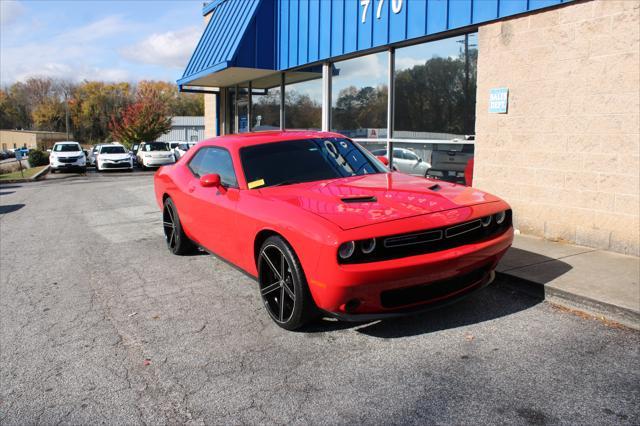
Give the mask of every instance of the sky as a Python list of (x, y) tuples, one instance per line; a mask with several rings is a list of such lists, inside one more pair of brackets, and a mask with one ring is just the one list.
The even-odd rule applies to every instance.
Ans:
[[(203, 0), (0, 0), (0, 85), (4, 86), (34, 76), (46, 76), (80, 81), (85, 80), (122, 81), (161, 80), (173, 82), (180, 78), (204, 29), (202, 13)], [(364, 84), (374, 86), (386, 83), (386, 54), (377, 54), (337, 64), (341, 69), (344, 77), (335, 79), (334, 90), (338, 91), (350, 85), (360, 86)], [(401, 69), (420, 63), (433, 56), (457, 56), (460, 46), (454, 38), (397, 50), (396, 68)], [(300, 84), (297, 89), (319, 99), (321, 93), (321, 83)]]
[(5, 85), (34, 76), (46, 76), (69, 79), (74, 81), (91, 80), (118, 81), (163, 80), (173, 82), (179, 79), (203, 31), (202, 0), (65, 0), (0, 0), (0, 85)]

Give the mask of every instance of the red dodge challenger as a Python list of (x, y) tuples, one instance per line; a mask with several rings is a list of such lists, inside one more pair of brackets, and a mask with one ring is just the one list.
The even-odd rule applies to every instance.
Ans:
[(322, 311), (343, 320), (365, 321), (412, 313), (449, 304), (491, 283), (497, 263), (511, 245), (513, 237), (512, 216), (509, 205), (497, 197), (473, 188), (392, 172), (378, 159), (357, 144), (340, 134), (309, 131), (277, 131), (225, 136), (200, 142), (175, 164), (160, 168), (154, 178), (157, 201), (163, 212), (163, 228), (169, 250), (178, 255), (186, 254), (200, 247), (231, 263), (257, 279), (266, 310), (277, 324), (286, 329), (297, 329)]

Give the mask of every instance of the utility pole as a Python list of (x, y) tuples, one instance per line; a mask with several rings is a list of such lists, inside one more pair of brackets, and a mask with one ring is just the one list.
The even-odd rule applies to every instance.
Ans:
[(68, 94), (66, 90), (65, 91), (65, 120), (66, 136), (66, 140), (69, 140), (70, 136), (69, 135), (69, 111)]

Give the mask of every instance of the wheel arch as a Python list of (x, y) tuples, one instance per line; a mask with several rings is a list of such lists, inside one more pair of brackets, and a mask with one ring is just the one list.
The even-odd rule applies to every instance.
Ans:
[(258, 265), (258, 260), (260, 248), (266, 239), (272, 236), (277, 236), (281, 238), (291, 246), (291, 243), (281, 234), (277, 232), (272, 229), (263, 229), (257, 233), (254, 239), (253, 252), (254, 263), (257, 269)]

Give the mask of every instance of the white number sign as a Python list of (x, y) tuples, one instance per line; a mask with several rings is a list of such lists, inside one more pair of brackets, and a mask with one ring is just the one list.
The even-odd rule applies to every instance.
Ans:
[[(361, 0), (360, 3), (363, 9), (362, 14), (361, 22), (365, 23), (366, 21), (368, 9), (372, 1), (376, 0)], [(391, 0), (392, 4), (391, 5), (393, 13), (397, 14), (401, 12), (403, 4), (403, 0)], [(381, 18), (383, 4), (385, 0), (378, 0), (378, 5), (376, 13), (376, 18), (379, 19)]]

